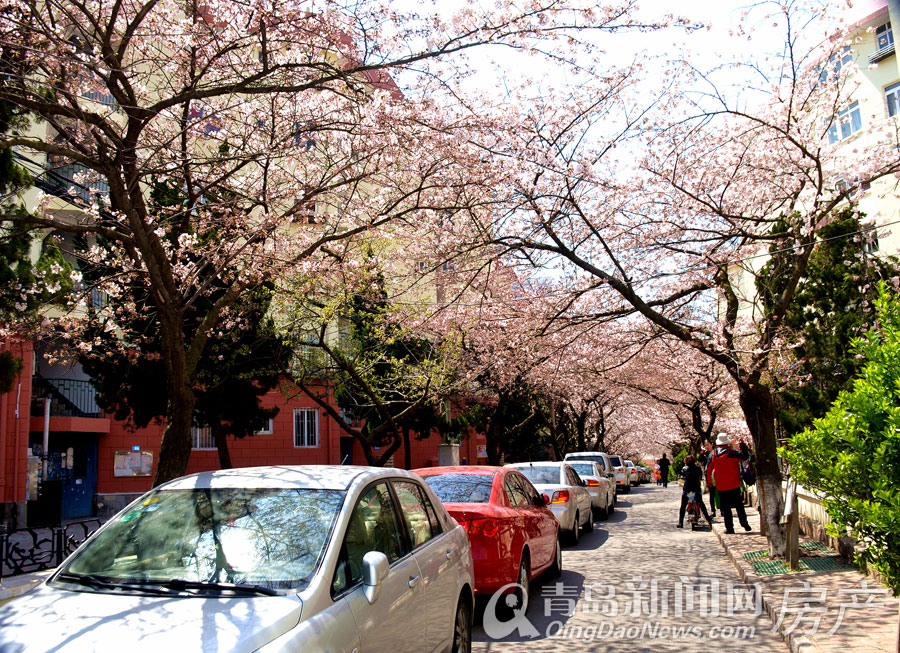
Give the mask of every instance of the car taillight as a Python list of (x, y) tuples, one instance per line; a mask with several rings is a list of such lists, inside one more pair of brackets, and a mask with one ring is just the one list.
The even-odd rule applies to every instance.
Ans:
[(556, 504), (567, 503), (569, 500), (569, 491), (565, 490), (560, 490), (558, 491), (554, 491), (551, 501), (552, 504)]
[(599, 481), (594, 479), (587, 479), (586, 483), (588, 487), (599, 487), (600, 485)]
[(474, 520), (470, 522), (467, 531), (470, 534), (480, 535), (491, 538), (496, 536), (500, 529), (500, 525), (498, 520), (488, 518), (486, 519)]

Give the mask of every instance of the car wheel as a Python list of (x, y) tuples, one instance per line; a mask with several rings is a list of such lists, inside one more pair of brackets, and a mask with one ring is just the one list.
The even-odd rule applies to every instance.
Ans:
[(572, 529), (569, 533), (569, 540), (571, 545), (577, 545), (579, 540), (580, 534), (580, 530), (579, 515), (580, 514), (576, 513)]
[(630, 484), (627, 484), (623, 486), (624, 491), (626, 494), (630, 493), (631, 488)]
[(453, 638), (452, 653), (471, 653), (472, 634), (472, 613), (466, 600), (461, 596), (457, 606)]
[(592, 532), (594, 527), (593, 524), (593, 515), (591, 511), (589, 511), (588, 515), (589, 515), (584, 528), (585, 532)]
[(555, 549), (554, 560), (550, 568), (549, 573), (551, 577), (556, 578), (560, 577), (563, 571), (562, 564), (562, 549), (558, 533), (557, 535)]
[(516, 610), (523, 610), (527, 609), (530, 593), (530, 568), (528, 555), (524, 552), (521, 563), (518, 576), (516, 581), (518, 586), (515, 591), (517, 601)]
[(607, 511), (607, 515), (610, 516), (615, 512), (615, 503), (618, 497), (614, 495), (612, 502), (609, 505)]
[(594, 510), (594, 518), (599, 521), (604, 520), (608, 518), (608, 508), (598, 508)]

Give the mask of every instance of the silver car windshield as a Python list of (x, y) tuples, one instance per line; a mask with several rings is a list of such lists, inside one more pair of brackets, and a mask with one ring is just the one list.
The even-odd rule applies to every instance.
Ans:
[(528, 478), (534, 484), (560, 484), (560, 468), (547, 466), (516, 467), (516, 469)]
[(325, 550), (333, 525), (346, 496), (343, 491), (314, 489), (220, 488), (216, 489), (162, 490), (150, 494), (89, 541), (85, 548), (65, 563), (61, 576), (67, 579), (83, 577), (151, 586), (155, 584), (173, 586), (184, 581), (194, 583), (252, 585), (275, 590), (303, 588), (309, 583)]

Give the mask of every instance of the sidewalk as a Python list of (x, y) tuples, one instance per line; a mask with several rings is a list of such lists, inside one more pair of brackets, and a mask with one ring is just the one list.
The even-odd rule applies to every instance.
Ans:
[(793, 651), (797, 653), (842, 652), (852, 649), (853, 653), (895, 653), (897, 649), (898, 608), (900, 601), (887, 588), (861, 573), (852, 565), (841, 565), (835, 553), (820, 543), (801, 535), (801, 572), (790, 572), (787, 566), (768, 560), (768, 540), (759, 533), (759, 513), (748, 506), (747, 513), (752, 532), (744, 532), (735, 519), (736, 534), (725, 534), (721, 516), (714, 525), (713, 530), (745, 584), (761, 586), (763, 608)]

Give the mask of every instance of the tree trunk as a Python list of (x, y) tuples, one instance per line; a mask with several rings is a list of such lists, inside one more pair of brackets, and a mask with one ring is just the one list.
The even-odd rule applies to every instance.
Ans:
[(221, 421), (216, 419), (211, 426), (212, 432), (216, 445), (219, 459), (220, 469), (229, 469), (233, 466), (231, 461), (227, 438), (227, 434)]
[(771, 555), (783, 558), (787, 550), (787, 540), (785, 528), (780, 523), (783, 508), (782, 477), (777, 458), (777, 440), (774, 425), (774, 405), (770, 389), (761, 383), (751, 384), (739, 383), (740, 403), (747, 424), (753, 436), (757, 459), (757, 482), (765, 494), (765, 501), (761, 511), (761, 520), (765, 521), (766, 530), (769, 541)]
[(497, 466), (501, 464), (500, 444), (498, 430), (499, 421), (496, 415), (490, 420), (485, 431), (485, 435), (488, 458), (488, 465)]
[(195, 400), (194, 393), (188, 384), (184, 382), (183, 377), (170, 385), (166, 422), (160, 446), (159, 457), (154, 484), (156, 486), (185, 474), (191, 452), (191, 436), (192, 418)]
[(410, 430), (408, 427), (404, 427), (402, 430), (404, 454), (404, 469), (410, 470), (412, 466), (411, 461), (410, 438)]

